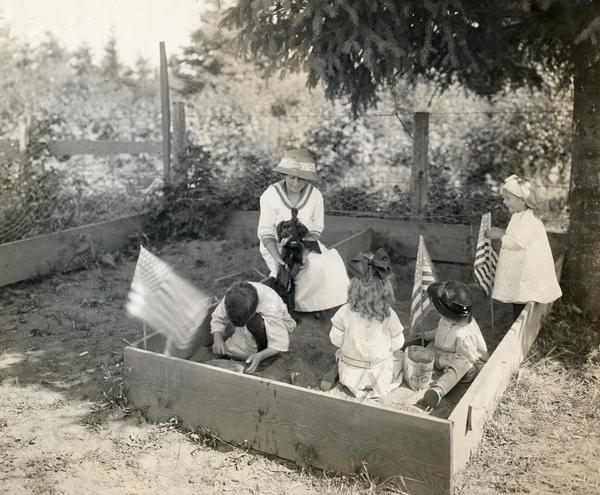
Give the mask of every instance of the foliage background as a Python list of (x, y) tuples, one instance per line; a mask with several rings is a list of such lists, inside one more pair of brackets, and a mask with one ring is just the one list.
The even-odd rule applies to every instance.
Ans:
[(284, 79), (263, 77), (263, 63), (237, 58), (230, 45), (231, 34), (218, 28), (218, 15), (208, 17), (191, 38), (188, 46), (170, 56), (171, 101), (185, 101), (189, 144), (187, 182), (162, 190), (162, 164), (159, 155), (139, 155), (51, 157), (43, 144), (52, 139), (99, 139), (160, 141), (160, 104), (157, 74), (141, 59), (132, 69), (120, 63), (113, 39), (107, 44), (102, 62), (95, 66), (86, 45), (71, 53), (63, 48), (49, 34), (43, 44), (33, 48), (15, 41), (6, 29), (0, 32), (0, 57), (5, 69), (0, 75), (0, 139), (17, 139), (22, 118), (29, 114), (33, 122), (26, 164), (0, 158), (0, 240), (7, 241), (143, 211), (152, 211), (155, 234), (209, 237), (229, 208), (257, 209), (259, 195), (268, 184), (279, 178), (270, 171), (286, 148), (306, 145), (317, 157), (321, 188), (329, 213), (365, 212), (405, 219), (411, 218), (408, 193), (412, 155), (412, 112), (430, 111), (429, 157), (431, 169), (429, 202), (424, 220), (451, 223), (476, 223), (482, 211), (491, 210), (500, 225), (508, 220), (498, 196), (499, 183), (513, 172), (533, 178), (545, 203), (543, 218), (553, 228), (565, 227), (569, 168), (572, 93), (561, 89), (549, 77), (543, 90), (505, 90), (491, 99), (478, 97), (454, 85), (441, 96), (427, 83), (400, 84), (382, 96), (379, 106), (357, 120), (353, 119), (348, 103), (328, 103), (321, 89), (307, 91), (303, 74), (290, 74)]

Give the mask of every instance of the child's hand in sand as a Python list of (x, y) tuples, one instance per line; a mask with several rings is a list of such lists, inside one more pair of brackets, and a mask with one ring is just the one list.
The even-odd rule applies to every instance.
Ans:
[(214, 343), (213, 341), (212, 349), (213, 353), (217, 354), (218, 355), (224, 355), (226, 354), (226, 350), (225, 343), (221, 334), (222, 333), (217, 332), (213, 334)]
[(253, 374), (256, 370), (261, 361), (261, 356), (260, 358), (259, 353), (255, 353), (251, 355), (245, 361), (247, 365), (244, 372), (248, 374)]

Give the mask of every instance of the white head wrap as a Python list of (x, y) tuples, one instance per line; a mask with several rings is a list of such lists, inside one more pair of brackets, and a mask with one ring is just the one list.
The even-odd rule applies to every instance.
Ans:
[(503, 189), (524, 200), (527, 207), (534, 210), (538, 208), (537, 200), (534, 189), (529, 181), (514, 174), (505, 179), (503, 186)]

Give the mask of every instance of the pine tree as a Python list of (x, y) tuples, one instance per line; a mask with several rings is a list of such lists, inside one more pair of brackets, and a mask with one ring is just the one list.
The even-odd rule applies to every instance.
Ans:
[(119, 60), (117, 48), (117, 42), (115, 36), (111, 34), (110, 38), (104, 48), (104, 55), (100, 67), (102, 76), (106, 79), (113, 80), (117, 79), (119, 77), (122, 68)]
[(76, 76), (80, 77), (89, 74), (93, 72), (94, 67), (91, 49), (87, 44), (83, 43), (73, 54), (71, 60), (71, 66)]
[(222, 25), (237, 29), (240, 53), (269, 61), (267, 71), (305, 71), (309, 88), (323, 83), (329, 99), (349, 98), (356, 116), (377, 103), (380, 90), (393, 85), (401, 78), (411, 82), (423, 77), (435, 82), (442, 90), (457, 82), (484, 95), (491, 95), (506, 87), (541, 86), (545, 70), (559, 75), (563, 85), (574, 84), (574, 128), (569, 202), (571, 217), (563, 285), (568, 300), (595, 317), (600, 317), (600, 306), (595, 302), (600, 288), (600, 149), (600, 120), (598, 116), (600, 103), (600, 0), (419, 0), (405, 1), (383, 0), (288, 0), (268, 1), (238, 0), (237, 5), (226, 12)]

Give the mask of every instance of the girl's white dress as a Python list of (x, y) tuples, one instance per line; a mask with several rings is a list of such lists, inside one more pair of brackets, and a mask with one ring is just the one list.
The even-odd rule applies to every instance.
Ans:
[(513, 213), (503, 238), (497, 267), (492, 295), (494, 299), (509, 303), (525, 303), (532, 301), (543, 303), (549, 303), (561, 297), (562, 292), (558, 283), (554, 267), (554, 261), (547, 235), (545, 228), (541, 220), (535, 216), (532, 210), (526, 209), (525, 211)]
[(337, 354), (338, 360), (339, 381), (349, 389), (358, 398), (374, 398), (383, 396), (400, 385), (401, 360), (395, 360), (393, 353), (401, 348), (404, 343), (403, 327), (395, 311), (390, 308), (390, 315), (382, 321), (364, 318), (358, 313), (351, 310), (347, 303), (339, 309), (332, 319), (332, 328), (330, 332), (330, 339), (333, 344), (340, 348)]
[[(338, 306), (346, 302), (349, 282), (344, 262), (336, 249), (328, 249), (320, 242), (321, 254), (314, 252), (309, 253), (306, 266), (301, 269), (296, 278), (295, 301), (296, 310), (303, 312), (318, 311)], [(285, 180), (277, 183), (270, 185), (260, 197), (260, 214), (258, 228), (258, 237), (261, 241), (260, 252), (270, 270), (270, 276), (276, 277), (278, 266), (264, 246), (264, 241), (271, 239), (277, 241), (276, 228), (281, 221), (290, 220), (292, 205), (289, 200), (284, 186)], [(323, 198), (319, 190), (308, 184), (305, 188), (296, 206), (298, 213), (298, 219), (306, 226), (310, 233), (320, 236), (324, 227), (324, 213)]]

